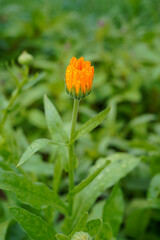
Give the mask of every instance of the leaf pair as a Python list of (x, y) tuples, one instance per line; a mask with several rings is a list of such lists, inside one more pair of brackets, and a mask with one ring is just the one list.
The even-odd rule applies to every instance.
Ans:
[(47, 139), (38, 139), (32, 142), (28, 147), (22, 156), (17, 166), (19, 166), (26, 162), (32, 155), (41, 149), (49, 145), (53, 145), (52, 144), (56, 146), (61, 145), (61, 147), (59, 148), (62, 164), (62, 165), (66, 170), (68, 166), (68, 153), (67, 144), (69, 140), (66, 132), (61, 118), (55, 107), (47, 97), (46, 95), (44, 98), (44, 102), (45, 114), (47, 125), (50, 133), (53, 140)]
[[(57, 146), (60, 145), (59, 149), (60, 153), (61, 160), (63, 168), (66, 169), (68, 168), (68, 149), (67, 147), (69, 140), (66, 132), (61, 118), (55, 107), (48, 98), (46, 95), (44, 98), (44, 101), (45, 115), (50, 135), (51, 133), (52, 140), (48, 139), (39, 139), (32, 142), (28, 147), (22, 156), (17, 166), (19, 166), (26, 162), (32, 155), (41, 149), (47, 146), (52, 144)], [(108, 114), (110, 110), (110, 107), (107, 108), (85, 123), (76, 131), (74, 141), (85, 134), (90, 132), (102, 122)]]

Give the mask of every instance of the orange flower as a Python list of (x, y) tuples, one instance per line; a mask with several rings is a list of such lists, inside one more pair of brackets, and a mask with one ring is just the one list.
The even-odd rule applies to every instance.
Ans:
[(88, 95), (91, 91), (91, 89), (93, 81), (94, 71), (94, 67), (92, 66), (90, 61), (84, 61), (84, 58), (82, 57), (78, 59), (74, 57), (71, 58), (70, 63), (67, 67), (66, 72), (65, 78), (66, 77), (65, 82), (66, 80), (66, 89), (70, 96), (72, 96), (75, 98), (80, 99)]

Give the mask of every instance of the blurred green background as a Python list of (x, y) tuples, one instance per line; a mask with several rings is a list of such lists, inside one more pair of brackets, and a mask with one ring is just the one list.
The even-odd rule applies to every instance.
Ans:
[[(145, 198), (151, 177), (160, 172), (160, 152), (159, 148), (160, 140), (160, 54), (160, 0), (154, 0), (83, 0), (63, 0), (56, 1), (48, 0), (26, 1), (0, 0), (0, 111), (4, 108), (8, 99), (15, 88), (15, 84), (6, 67), (7, 62), (15, 75), (21, 78), (21, 72), (17, 60), (22, 51), (26, 50), (34, 56), (34, 61), (30, 70), (30, 74), (40, 73), (39, 78), (31, 89), (25, 88), (10, 115), (11, 129), (6, 132), (5, 140), (7, 145), (2, 144), (0, 152), (2, 156), (17, 164), (27, 145), (37, 138), (48, 137), (43, 111), (43, 97), (46, 93), (54, 103), (62, 117), (66, 128), (69, 132), (73, 100), (66, 94), (64, 82), (65, 70), (72, 56), (79, 57), (83, 56), (87, 60), (91, 61), (95, 68), (95, 73), (92, 93), (85, 99), (81, 101), (78, 119), (79, 123), (83, 123), (110, 104), (112, 109), (106, 121), (92, 133), (79, 140), (76, 147), (79, 164), (76, 177), (77, 183), (86, 176), (88, 168), (100, 157), (105, 157), (114, 152), (126, 152), (143, 158), (140, 166), (121, 182), (129, 214), (131, 208), (143, 210), (143, 202), (133, 202), (137, 199)], [(160, 234), (158, 225), (160, 220), (159, 210), (152, 210), (153, 213), (140, 211), (128, 219), (124, 220), (120, 239), (133, 239), (158, 240)], [(42, 151), (32, 163), (25, 166), (23, 170), (34, 172), (41, 181), (45, 175), (49, 184), (52, 173), (50, 166), (50, 160), (53, 156), (48, 148)], [(64, 176), (61, 192), (65, 192), (66, 184), (66, 176)], [(37, 168), (37, 161), (47, 165)], [(134, 223), (145, 220), (141, 225)], [(15, 237), (14, 239), (24, 239)]]

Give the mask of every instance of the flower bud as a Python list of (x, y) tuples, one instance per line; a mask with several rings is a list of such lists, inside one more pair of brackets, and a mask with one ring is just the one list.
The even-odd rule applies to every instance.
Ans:
[(24, 65), (25, 64), (26, 65), (30, 64), (33, 60), (33, 56), (27, 52), (25, 51), (24, 50), (18, 58), (18, 60), (19, 64)]
[(67, 67), (65, 76), (66, 90), (69, 95), (77, 99), (80, 99), (88, 95), (91, 91), (92, 86), (93, 82), (94, 71), (94, 67), (92, 66), (90, 61), (84, 61), (84, 58), (82, 57), (78, 59), (74, 57), (70, 60), (70, 64)]
[(82, 232), (77, 232), (72, 236), (71, 240), (92, 240), (92, 238), (88, 233), (81, 231)]

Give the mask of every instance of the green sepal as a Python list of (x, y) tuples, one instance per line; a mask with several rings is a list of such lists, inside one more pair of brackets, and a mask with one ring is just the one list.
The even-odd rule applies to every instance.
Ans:
[(72, 97), (79, 100), (89, 95), (91, 91), (92, 90), (86, 90), (85, 94), (81, 89), (81, 86), (79, 91), (77, 95), (75, 88), (76, 87), (72, 87), (69, 91), (66, 85), (66, 92)]

